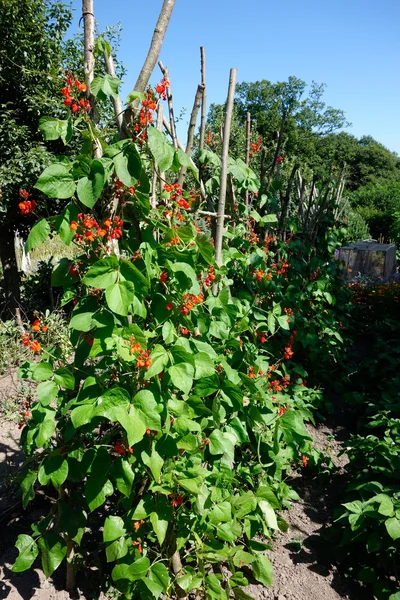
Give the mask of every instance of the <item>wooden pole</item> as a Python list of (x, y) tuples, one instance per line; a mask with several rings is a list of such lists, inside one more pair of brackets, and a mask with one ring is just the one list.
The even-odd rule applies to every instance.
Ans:
[(230, 72), (228, 92), (223, 133), (223, 139), (221, 161), (220, 191), (217, 215), (217, 223), (215, 244), (216, 260), (218, 266), (222, 266), (222, 247), (225, 209), (227, 186), (227, 180), (228, 158), (230, 135), (235, 93), (237, 69), (233, 67)]
[(277, 159), (280, 154), (282, 142), (282, 138), (286, 122), (287, 117), (288, 115), (286, 111), (285, 111), (282, 116), (281, 122), (280, 129), (278, 133), (278, 139), (273, 161), (268, 179), (267, 190), (268, 190), (271, 184), (275, 168), (276, 162), (277, 164)]
[[(150, 203), (153, 208), (157, 208), (157, 181), (159, 181), (160, 189), (160, 193), (162, 190), (162, 183), (165, 179), (165, 174), (161, 172), (158, 175), (156, 169), (154, 169), (152, 181), (152, 189)], [(159, 102), (157, 110), (157, 116), (156, 127), (158, 131), (162, 131), (163, 121), (163, 105)]]
[[(86, 94), (90, 101), (91, 106), (90, 113), (91, 118), (95, 123), (96, 119), (95, 98), (91, 92), (91, 83), (94, 78), (94, 69), (95, 65), (94, 50), (94, 33), (95, 25), (93, 0), (82, 0), (82, 15), (84, 26), (84, 66), (85, 82), (87, 87)], [(95, 158), (100, 158), (102, 155), (102, 148), (99, 141), (96, 137), (93, 146), (93, 154)]]
[(200, 134), (199, 147), (201, 150), (204, 146), (205, 140), (205, 133), (207, 113), (206, 100), (206, 60), (205, 49), (202, 45), (200, 48), (201, 62), (201, 83), (203, 86), (203, 91), (201, 109), (201, 115)]
[[(195, 128), (198, 114), (200, 107), (204, 88), (202, 84), (198, 85), (198, 86), (191, 115), (188, 129), (186, 149), (185, 151), (188, 156), (190, 156), (192, 151), (193, 145)], [(186, 167), (182, 166), (179, 172), (178, 183), (182, 186), (187, 171)]]
[[(175, 148), (178, 148), (178, 142), (176, 132), (174, 112), (173, 104), (173, 100), (171, 92), (171, 88), (168, 84), (167, 91), (167, 98), (169, 113), (170, 128), (173, 144)], [(164, 66), (162, 62), (158, 60), (158, 64), (162, 72), (165, 79), (170, 83), (169, 74), (168, 68)]]
[[(246, 112), (246, 143), (245, 164), (249, 167), (250, 157), (251, 132), (251, 116), (250, 112)], [(246, 190), (245, 197), (245, 202), (247, 209), (249, 206), (249, 192), (250, 191)]]
[[(122, 133), (123, 121), (123, 108), (121, 99), (119, 93), (115, 98), (113, 95), (112, 99), (117, 126), (120, 137)], [(112, 54), (108, 55), (106, 48), (103, 55), (105, 63), (105, 67), (106, 71), (111, 77), (115, 78), (116, 76), (115, 68)]]
[(94, 67), (95, 63), (94, 54), (94, 34), (95, 22), (94, 15), (93, 0), (82, 0), (82, 15), (84, 27), (84, 66), (85, 82), (87, 87), (86, 92), (88, 98), (90, 98), (91, 92), (90, 86), (94, 76)]
[(246, 117), (246, 147), (245, 162), (247, 166), (249, 165), (250, 157), (251, 132), (251, 116), (250, 112), (247, 112)]
[[(148, 84), (151, 75), (157, 62), (165, 35), (172, 13), (175, 4), (175, 0), (164, 0), (155, 28), (147, 56), (140, 72), (138, 78), (134, 87), (134, 91), (140, 92), (144, 92)], [(132, 114), (137, 105), (136, 100), (130, 104), (125, 112), (124, 121), (124, 129), (126, 129), (126, 125), (131, 120)]]

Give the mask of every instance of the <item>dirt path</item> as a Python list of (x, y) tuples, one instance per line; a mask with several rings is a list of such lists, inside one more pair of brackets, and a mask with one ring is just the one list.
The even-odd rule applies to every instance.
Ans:
[[(324, 564), (321, 536), (331, 516), (333, 506), (339, 502), (343, 476), (341, 469), (346, 463), (346, 457), (338, 457), (346, 438), (344, 428), (321, 426), (308, 428), (317, 448), (328, 454), (340, 469), (327, 483), (307, 475), (306, 471), (294, 475), (290, 482), (302, 499), (293, 504), (292, 510), (285, 512), (283, 516), (291, 524), (288, 532), (279, 536), (272, 544), (274, 551), (268, 553), (274, 569), (274, 582), (271, 588), (255, 584), (249, 585), (246, 591), (257, 600), (370, 600), (368, 593), (342, 577), (334, 567)], [(64, 578), (63, 569), (56, 571), (54, 579), (46, 580), (37, 563), (34, 570), (17, 574), (11, 573), (10, 568), (17, 553), (13, 545), (18, 534), (28, 532), (32, 518), (37, 519), (46, 513), (46, 507), (36, 503), (29, 515), (24, 512), (7, 484), (7, 478), (18, 465), (21, 459), (18, 444), (19, 431), (15, 423), (2, 420), (0, 424), (0, 526), (2, 533), (0, 537), (0, 599), (15, 600), (66, 600), (70, 597), (62, 590)], [(84, 598), (94, 598), (94, 594), (87, 594)]]
[(345, 429), (338, 427), (320, 426), (316, 428), (308, 426), (308, 430), (319, 450), (330, 456), (339, 470), (328, 482), (319, 481), (315, 478), (309, 477), (303, 472), (295, 475), (290, 483), (300, 495), (301, 500), (293, 504), (292, 510), (282, 514), (290, 526), (287, 533), (280, 535), (272, 544), (274, 552), (268, 552), (274, 571), (274, 583), (270, 589), (260, 585), (249, 585), (247, 591), (257, 600), (368, 600), (372, 598), (365, 589), (348, 580), (344, 579), (335, 567), (323, 562), (324, 546), (321, 536), (329, 523), (334, 505), (340, 502), (340, 495), (342, 487), (343, 468), (347, 462), (346, 456), (338, 456), (344, 445), (346, 438)]

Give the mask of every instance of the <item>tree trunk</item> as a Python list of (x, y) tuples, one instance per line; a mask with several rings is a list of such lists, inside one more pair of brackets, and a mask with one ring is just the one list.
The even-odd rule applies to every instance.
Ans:
[(5, 298), (5, 309), (2, 316), (6, 318), (11, 318), (15, 317), (16, 311), (20, 304), (19, 274), (15, 250), (14, 237), (14, 228), (9, 220), (6, 218), (0, 222), (0, 257), (3, 274), (3, 282)]

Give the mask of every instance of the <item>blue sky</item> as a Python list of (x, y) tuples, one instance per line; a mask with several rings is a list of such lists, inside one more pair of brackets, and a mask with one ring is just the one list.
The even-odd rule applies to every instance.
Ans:
[[(348, 131), (357, 136), (369, 134), (392, 150), (400, 153), (400, 79), (399, 75), (400, 53), (400, 0), (284, 0), (249, 0), (245, 2), (237, 0), (177, 0), (161, 53), (161, 60), (169, 68), (176, 115), (182, 106), (188, 109), (178, 130), (183, 138), (197, 85), (200, 81), (200, 46), (205, 45), (207, 56), (207, 102), (225, 102), (230, 67), (238, 67), (238, 81), (254, 81), (262, 79), (282, 81), (293, 75), (309, 83), (313, 80), (328, 84), (324, 99), (328, 105), (343, 109), (352, 126)], [(120, 57), (129, 71), (121, 93), (125, 97), (132, 88), (147, 52), (162, 0), (94, 0), (96, 17), (100, 31), (120, 21), (122, 25)], [(81, 0), (71, 0), (76, 15), (75, 32), (81, 10)], [(159, 78), (160, 74), (157, 66), (152, 78), (154, 84)]]

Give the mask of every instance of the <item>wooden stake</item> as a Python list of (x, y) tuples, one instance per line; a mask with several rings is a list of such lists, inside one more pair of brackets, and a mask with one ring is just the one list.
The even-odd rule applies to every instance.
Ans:
[[(117, 126), (120, 137), (121, 137), (123, 124), (123, 108), (121, 99), (119, 93), (115, 98), (113, 95), (112, 99)], [(116, 76), (115, 68), (112, 54), (108, 55), (106, 48), (103, 55), (105, 63), (105, 67), (106, 71), (111, 77), (115, 78)]]
[[(95, 65), (94, 52), (94, 34), (95, 22), (94, 15), (93, 0), (82, 0), (82, 15), (84, 26), (84, 66), (85, 82), (87, 87), (86, 94), (90, 101), (91, 106), (90, 115), (91, 118), (95, 123), (96, 119), (95, 99), (91, 91), (91, 83), (94, 78), (94, 69)], [(100, 158), (102, 155), (102, 148), (98, 139), (96, 138), (93, 144), (93, 154), (95, 158)]]
[[(186, 149), (185, 151), (188, 156), (190, 156), (192, 151), (193, 145), (195, 128), (198, 114), (204, 89), (204, 86), (201, 84), (198, 86), (191, 115), (188, 129)], [(186, 167), (182, 166), (179, 172), (178, 183), (182, 186), (187, 171)]]
[(220, 191), (217, 218), (217, 224), (215, 244), (216, 260), (218, 266), (222, 266), (222, 247), (225, 209), (227, 185), (227, 178), (228, 158), (230, 134), (236, 84), (237, 68), (232, 68), (230, 72), (228, 92), (224, 125), (221, 164)]
[[(251, 116), (250, 112), (246, 112), (246, 143), (245, 164), (249, 167), (250, 155), (251, 133)], [(249, 192), (250, 191), (246, 190), (245, 197), (245, 202), (247, 209), (249, 206)]]
[(250, 112), (247, 112), (246, 117), (246, 149), (245, 162), (247, 166), (249, 165), (250, 155), (251, 134), (251, 116)]
[(284, 130), (287, 117), (287, 112), (284, 112), (282, 116), (281, 122), (280, 129), (278, 133), (278, 139), (276, 148), (268, 179), (267, 190), (268, 190), (271, 184), (273, 177), (275, 166), (277, 163), (277, 159), (280, 154), (282, 142), (282, 138)]
[[(162, 191), (162, 183), (165, 179), (165, 174), (161, 172), (157, 176), (157, 172), (155, 168), (153, 175), (152, 182), (152, 189), (150, 203), (153, 208), (157, 208), (157, 180), (159, 180), (160, 192)], [(157, 117), (156, 126), (157, 130), (162, 131), (163, 121), (163, 105), (159, 102), (157, 110)]]
[[(148, 84), (151, 75), (157, 62), (165, 35), (172, 13), (175, 4), (175, 0), (164, 0), (154, 31), (152, 39), (147, 56), (140, 72), (138, 78), (134, 87), (134, 91), (140, 92), (144, 92)], [(125, 112), (124, 119), (124, 130), (131, 119), (133, 111), (137, 105), (137, 101), (135, 101), (130, 104)]]
[(206, 60), (205, 49), (202, 45), (200, 48), (201, 62), (201, 83), (203, 86), (203, 91), (201, 109), (201, 115), (200, 134), (199, 147), (201, 150), (204, 146), (205, 140), (205, 133), (207, 113), (206, 100)]
[[(167, 98), (169, 113), (170, 127), (171, 135), (174, 147), (178, 149), (178, 144), (175, 123), (174, 111), (173, 106), (173, 102), (170, 84), (167, 89)], [(158, 60), (158, 64), (163, 74), (164, 78), (170, 82), (168, 68), (164, 66), (162, 62)]]

